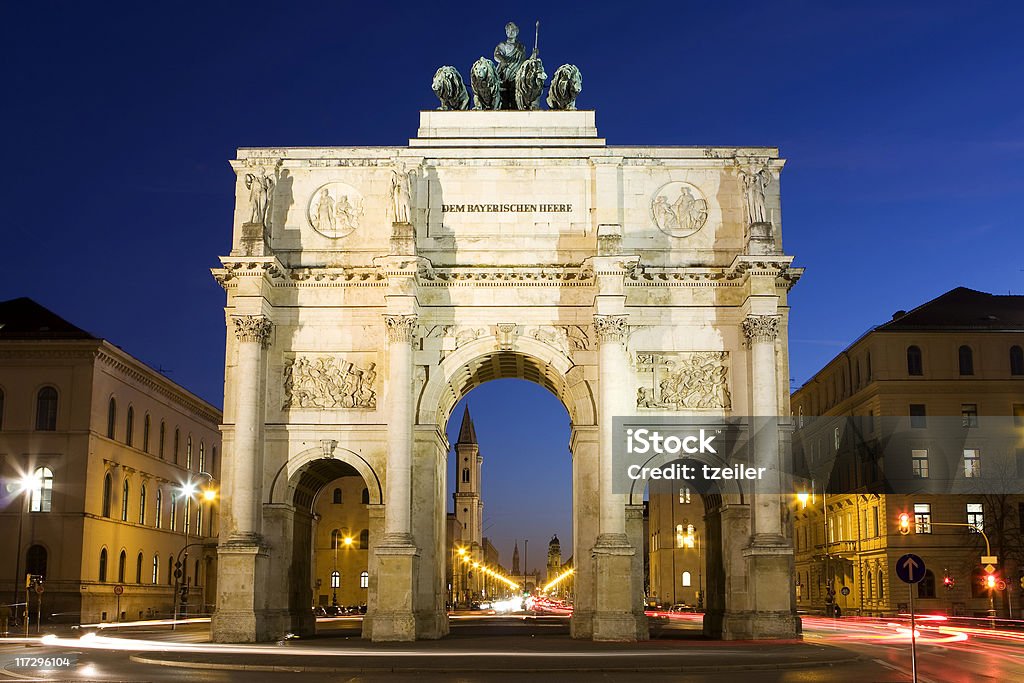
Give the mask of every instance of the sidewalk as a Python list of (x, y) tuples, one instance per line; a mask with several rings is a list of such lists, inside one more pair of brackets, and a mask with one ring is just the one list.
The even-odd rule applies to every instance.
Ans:
[(765, 670), (833, 666), (858, 661), (858, 657), (837, 648), (798, 641), (711, 641), (655, 640), (638, 643), (599, 643), (571, 639), (566, 636), (486, 636), (403, 643), (372, 643), (351, 638), (327, 637), (293, 641), (281, 646), (229, 646), (220, 651), (209, 646), (198, 646), (190, 650), (141, 652), (131, 657), (135, 662), (185, 668), (263, 671), (363, 673), (396, 672), (616, 672), (678, 672), (703, 673), (726, 670)]

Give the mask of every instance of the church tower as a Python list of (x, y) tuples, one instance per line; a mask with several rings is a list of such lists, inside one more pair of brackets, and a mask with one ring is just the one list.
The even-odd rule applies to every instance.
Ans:
[(520, 556), (518, 546), (518, 542), (516, 539), (512, 558), (512, 576), (520, 576)]
[(549, 543), (547, 566), (546, 582), (551, 582), (562, 572), (562, 565), (560, 543), (558, 538), (555, 534)]
[(469, 548), (482, 548), (482, 527), (483, 505), (481, 498), (481, 468), (483, 459), (480, 453), (474, 426), (467, 405), (463, 417), (457, 442), (455, 447), (457, 463), (456, 472), (456, 489), (454, 493), (454, 511), (460, 530), (461, 544)]

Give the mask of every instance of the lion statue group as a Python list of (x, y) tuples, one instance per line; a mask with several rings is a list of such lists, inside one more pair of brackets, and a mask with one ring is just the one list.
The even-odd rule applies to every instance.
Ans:
[[(547, 76), (541, 60), (537, 57), (528, 58), (516, 69), (512, 101), (503, 101), (501, 83), (494, 62), (481, 56), (472, 66), (470, 73), (470, 86), (473, 92), (473, 110), (538, 110)], [(563, 64), (554, 72), (546, 100), (550, 110), (576, 110), (576, 100), (582, 89), (582, 77), (578, 68), (571, 64)], [(465, 83), (459, 71), (454, 66), (442, 66), (435, 72), (432, 87), (440, 102), (439, 110), (469, 110), (469, 98)]]

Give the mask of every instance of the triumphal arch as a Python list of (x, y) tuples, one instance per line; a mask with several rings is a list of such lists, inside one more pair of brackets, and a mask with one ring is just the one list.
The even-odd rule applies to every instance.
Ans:
[[(576, 600), (571, 624), (574, 637), (613, 640), (645, 639), (642, 500), (614, 489), (612, 416), (788, 415), (787, 293), (800, 274), (782, 250), (779, 178), (783, 165), (776, 148), (610, 146), (598, 133), (594, 111), (576, 110), (566, 96), (540, 111), (535, 100), (510, 110), (491, 104), (471, 111), (461, 83), (441, 82), (442, 110), (420, 112), (418, 131), (405, 147), (239, 148), (232, 249), (213, 274), (227, 292), (222, 533), (214, 639), (223, 642), (261, 641), (312, 630), (311, 526), (313, 500), (325, 483), (345, 474), (361, 475), (368, 490), (370, 560), (364, 636), (381, 641), (442, 637), (448, 630), (445, 577), (446, 426), (456, 402), (474, 387), (496, 378), (521, 378), (537, 383), (556, 395), (570, 414)], [(706, 497), (708, 523), (706, 632), (724, 638), (792, 638), (797, 630), (786, 502), (776, 490), (758, 495), (730, 493)], [(757, 455), (769, 464), (785, 457), (785, 429)], [(672, 368), (704, 368), (698, 381), (671, 380)]]

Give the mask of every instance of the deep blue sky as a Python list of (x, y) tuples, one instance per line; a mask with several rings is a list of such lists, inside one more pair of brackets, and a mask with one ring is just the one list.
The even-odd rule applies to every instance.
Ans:
[[(112, 341), (219, 406), (222, 392), (224, 294), (207, 272), (229, 248), (234, 178), (227, 162), (237, 146), (402, 144), (416, 132), (418, 110), (437, 106), (429, 84), (436, 66), (453, 63), (465, 73), (477, 57), (490, 54), (509, 18), (518, 22), (529, 46), (534, 19), (542, 19), (541, 55), (550, 71), (563, 61), (578, 64), (585, 80), (579, 107), (596, 109), (599, 131), (611, 144), (778, 145), (789, 162), (782, 178), (785, 247), (808, 272), (792, 294), (792, 378), (798, 385), (864, 330), (958, 285), (999, 293), (1022, 293), (1024, 167), (1023, 8), (1011, 2), (725, 2), (489, 3), (260, 3), (4, 3), (0, 26), (4, 54), (2, 124), (5, 151), (0, 188), (4, 265), (0, 299), (29, 295), (81, 326)], [(547, 450), (521, 446), (517, 456), (531, 469), (565, 453), (565, 436), (552, 436)], [(472, 398), (483, 442), (496, 426), (501, 398)], [(489, 510), (513, 509), (515, 492), (489, 494)], [(537, 527), (530, 537), (547, 539), (551, 531)]]

